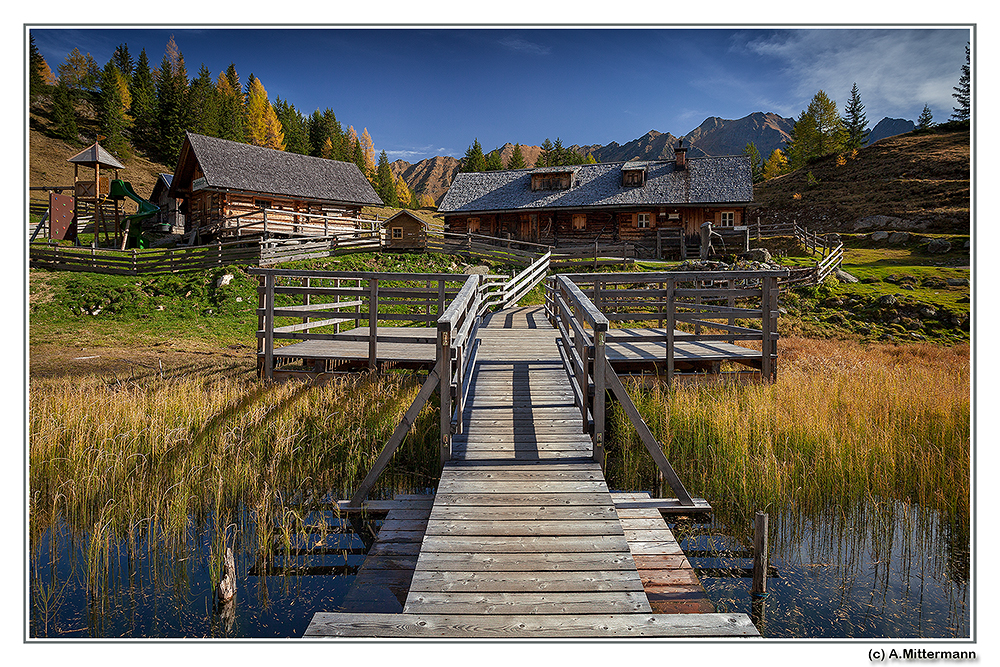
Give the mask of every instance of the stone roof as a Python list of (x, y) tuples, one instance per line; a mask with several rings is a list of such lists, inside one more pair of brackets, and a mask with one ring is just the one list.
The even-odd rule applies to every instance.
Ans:
[[(186, 141), (205, 178), (205, 187), (212, 189), (225, 189), (303, 199), (330, 201), (350, 204), (383, 206), (382, 202), (368, 181), (355, 164), (331, 160), (261, 147), (187, 132)], [(185, 153), (182, 148), (182, 161)]]
[[(620, 162), (576, 166), (572, 186), (566, 190), (548, 190), (532, 191), (530, 186), (532, 169), (457, 174), (437, 211), (444, 213), (583, 208), (606, 208), (676, 205), (745, 204), (753, 200), (752, 180), (749, 158), (745, 156), (716, 156), (711, 157), (687, 158), (687, 169), (676, 170), (674, 161)], [(627, 164), (629, 169), (646, 166), (646, 180), (644, 186), (628, 187), (622, 185), (622, 169)]]

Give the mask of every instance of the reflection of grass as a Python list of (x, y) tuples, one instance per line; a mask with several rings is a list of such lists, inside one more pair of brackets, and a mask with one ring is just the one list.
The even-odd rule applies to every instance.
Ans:
[[(847, 508), (865, 503), (894, 502), (916, 503), (952, 516), (968, 516), (970, 456), (970, 393), (968, 348), (927, 345), (865, 346), (844, 342), (782, 340), (781, 365), (776, 384), (705, 384), (668, 390), (661, 385), (648, 390), (631, 389), (636, 402), (690, 491), (712, 501), (735, 504), (750, 511), (764, 507)], [(616, 407), (611, 416), (619, 439), (613, 472), (620, 488), (652, 488), (656, 478), (652, 464), (623, 414)]]
[[(86, 573), (92, 591), (96, 591), (114, 545), (123, 544), (133, 551), (137, 542), (181, 543), (192, 521), (203, 522), (220, 538), (245, 507), (256, 514), (257, 544), (269, 543), (272, 529), (296, 531), (298, 512), (281, 506), (285, 496), (295, 496), (297, 504), (312, 502), (329, 494), (343, 499), (369, 469), (420, 385), (411, 376), (395, 375), (347, 377), (316, 386), (294, 382), (275, 385), (254, 379), (249, 365), (241, 375), (215, 374), (211, 366), (177, 377), (154, 375), (126, 382), (98, 377), (35, 379), (30, 386), (30, 533), (36, 546), (45, 529), (63, 521), (73, 533), (89, 536)], [(427, 407), (396, 457), (395, 470), (434, 470), (437, 463), (435, 408)], [(254, 536), (243, 536), (243, 544), (253, 544)], [(392, 481), (382, 484), (391, 494)]]

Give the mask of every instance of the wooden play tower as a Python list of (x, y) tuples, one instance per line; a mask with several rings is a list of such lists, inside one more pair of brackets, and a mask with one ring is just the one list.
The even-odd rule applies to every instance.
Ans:
[[(82, 216), (92, 211), (94, 226), (94, 246), (98, 244), (101, 232), (103, 231), (106, 243), (110, 244), (113, 233), (116, 246), (120, 241), (121, 233), (120, 224), (121, 212), (119, 199), (114, 199), (114, 218), (112, 227), (111, 220), (106, 219), (102, 204), (109, 198), (112, 178), (100, 175), (102, 168), (113, 171), (113, 180), (119, 180), (118, 170), (125, 169), (123, 165), (95, 141), (94, 144), (67, 160), (74, 165), (74, 220), (78, 222)], [(81, 166), (93, 169), (93, 180), (87, 180), (81, 177)]]

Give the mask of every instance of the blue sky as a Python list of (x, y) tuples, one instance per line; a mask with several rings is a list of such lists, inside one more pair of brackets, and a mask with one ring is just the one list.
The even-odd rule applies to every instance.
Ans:
[(160, 64), (168, 39), (173, 33), (192, 79), (204, 63), (215, 77), (233, 62), (243, 82), (251, 73), (261, 80), (271, 99), (284, 98), (305, 114), (330, 106), (344, 125), (369, 130), (377, 151), (385, 150), (389, 158), (413, 162), (436, 155), (461, 156), (476, 137), (487, 151), (508, 141), (531, 145), (559, 137), (565, 145), (625, 143), (652, 130), (684, 135), (712, 115), (733, 120), (761, 110), (795, 118), (821, 88), (844, 110), (853, 83), (857, 82), (870, 126), (885, 116), (915, 120), (926, 103), (937, 121), (947, 120), (954, 106), (953, 87), (957, 84), (971, 32), (967, 27), (945, 27), (687, 28), (539, 28), (517, 25), (507, 28), (202, 28), (29, 28), (37, 46), (54, 71), (75, 46), (104, 66), (118, 44), (125, 43), (134, 57), (144, 48), (153, 66)]

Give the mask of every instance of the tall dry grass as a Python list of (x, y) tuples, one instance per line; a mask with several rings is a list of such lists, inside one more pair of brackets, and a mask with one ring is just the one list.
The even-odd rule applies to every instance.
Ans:
[[(255, 535), (242, 535), (243, 540), (265, 548), (276, 532), (292, 530), (285, 523), (301, 524), (311, 502), (345, 496), (366, 473), (420, 386), (414, 378), (396, 375), (346, 377), (318, 385), (295, 382), (276, 384), (257, 380), (249, 367), (238, 373), (208, 366), (178, 377), (149, 376), (125, 380), (98, 376), (31, 380), (29, 390), (29, 532), (34, 544), (47, 528), (65, 529), (87, 537), (87, 581), (96, 589), (110, 553), (124, 543), (130, 553), (183, 543), (193, 523), (213, 534), (212, 552), (223, 552), (227, 528), (247, 529), (249, 515)], [(434, 407), (427, 407), (396, 457), (397, 468), (423, 470), (437, 462), (437, 439)]]
[[(782, 340), (778, 378), (774, 384), (709, 383), (668, 389), (662, 384), (644, 390), (633, 384), (629, 391), (689, 491), (717, 503), (732, 504), (745, 510), (798, 507), (808, 510), (838, 508), (846, 510), (862, 503), (912, 503), (953, 516), (968, 517), (970, 490), (970, 363), (968, 346), (944, 347), (927, 344), (866, 346), (848, 342), (793, 338)], [(615, 484), (629, 488), (655, 488), (657, 473), (622, 410), (613, 410), (612, 477)]]

